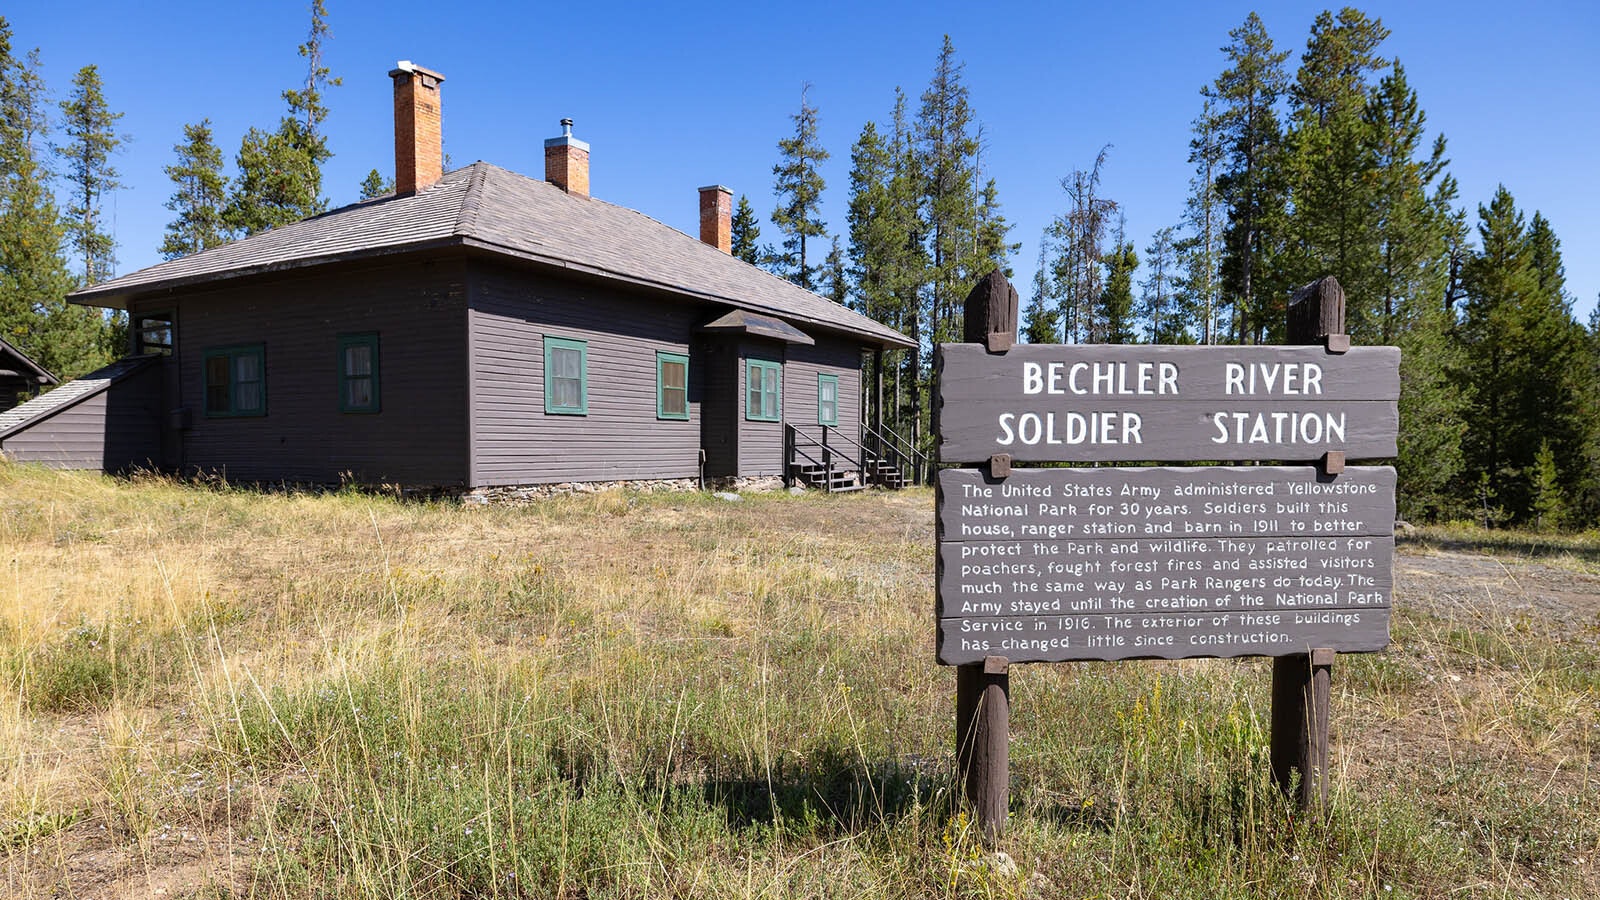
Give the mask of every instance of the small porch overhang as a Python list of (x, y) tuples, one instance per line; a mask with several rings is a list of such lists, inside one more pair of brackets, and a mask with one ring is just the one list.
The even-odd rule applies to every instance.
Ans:
[(782, 320), (740, 309), (736, 309), (699, 327), (700, 332), (751, 335), (793, 344), (814, 345), (815, 339)]

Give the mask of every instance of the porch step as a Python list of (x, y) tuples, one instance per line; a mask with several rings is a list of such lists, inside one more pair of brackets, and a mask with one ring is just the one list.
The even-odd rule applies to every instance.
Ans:
[(837, 493), (864, 489), (864, 485), (858, 484), (852, 475), (835, 469), (830, 480), (826, 467), (811, 465), (792, 464), (791, 470), (794, 480), (806, 486)]

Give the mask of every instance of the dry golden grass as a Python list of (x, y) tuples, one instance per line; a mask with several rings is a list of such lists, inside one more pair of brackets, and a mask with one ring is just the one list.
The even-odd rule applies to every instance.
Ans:
[(1266, 778), (1262, 663), (1209, 661), (1025, 667), (1014, 676), (1013, 819), (1006, 864), (980, 848), (953, 798), (949, 751), (953, 678), (931, 660), (931, 497), (924, 491), (845, 497), (765, 495), (730, 504), (701, 495), (585, 494), (512, 509), (406, 502), (370, 495), (269, 493), (0, 467), (0, 897), (653, 897), (924, 896), (961, 897), (1592, 896), (1599, 888), (1600, 816), (1592, 746), (1599, 724), (1593, 631), (1514, 630), (1443, 591), (1399, 615), (1394, 649), (1340, 663), (1335, 804), (1327, 822), (1295, 820)]

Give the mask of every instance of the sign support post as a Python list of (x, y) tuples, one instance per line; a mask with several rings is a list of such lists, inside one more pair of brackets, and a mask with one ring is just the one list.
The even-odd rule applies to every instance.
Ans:
[[(1272, 669), (1270, 732), (1271, 767), (1275, 781), (1284, 791), (1295, 790), (1294, 800), (1301, 811), (1321, 810), (1326, 804), (1331, 684), (1331, 671), (1336, 653), (1331, 649), (1316, 649), (1308, 653), (1274, 657)], [(1345, 298), (1342, 288), (1331, 275), (1298, 290), (1287, 308), (1286, 342), (1293, 345), (1326, 344), (1330, 352), (1340, 352), (1350, 347), (1345, 329)], [(1323, 461), (1323, 469), (1333, 475), (1343, 468), (1343, 455)]]
[[(1009, 662), (1004, 656), (988, 656), (983, 662), (957, 666), (956, 709), (956, 754), (958, 773), (983, 836), (991, 842), (1004, 833), (1009, 807)], [(1003, 353), (1015, 343), (1019, 311), (1019, 295), (1004, 277), (995, 272), (981, 280), (967, 296), (964, 307), (964, 341), (984, 345), (989, 353)], [(990, 477), (1002, 478), (1009, 474), (1009, 456), (989, 462)]]

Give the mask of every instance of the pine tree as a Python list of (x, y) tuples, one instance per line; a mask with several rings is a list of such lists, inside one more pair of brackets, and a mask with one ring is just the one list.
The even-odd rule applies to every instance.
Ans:
[(62, 252), (65, 228), (48, 183), (49, 173), (39, 157), (48, 140), (49, 123), (37, 49), (18, 59), (12, 52), (12, 30), (4, 17), (0, 17), (0, 335), (64, 380), (101, 366), (114, 352), (111, 331), (97, 311), (66, 303), (65, 296), (75, 285)]
[(1133, 243), (1125, 239), (1123, 226), (1119, 224), (1113, 239), (1112, 251), (1103, 262), (1105, 269), (1105, 286), (1099, 301), (1100, 316), (1103, 322), (1103, 341), (1110, 344), (1127, 344), (1137, 341), (1134, 311), (1133, 275), (1139, 263)]
[(1502, 185), (1488, 207), (1479, 206), (1481, 252), (1468, 263), (1464, 276), (1467, 298), (1460, 330), (1464, 346), (1460, 378), (1467, 400), (1467, 417), (1473, 424), (1462, 441), (1466, 475), (1491, 489), (1511, 522), (1528, 520), (1534, 511), (1535, 458), (1542, 442), (1548, 441), (1564, 488), (1580, 487), (1586, 474), (1582, 469), (1594, 424), (1584, 419), (1585, 397), (1593, 394), (1596, 386), (1574, 376), (1585, 371), (1583, 331), (1571, 317), (1569, 302), (1560, 289), (1562, 279), (1559, 246), (1547, 222), (1539, 215), (1528, 229), (1509, 192)]
[(1069, 201), (1069, 211), (1053, 220), (1042, 243), (1051, 249), (1051, 275), (1060, 304), (1060, 317), (1065, 343), (1106, 341), (1106, 322), (1100, 306), (1104, 280), (1105, 241), (1109, 222), (1119, 208), (1116, 202), (1100, 195), (1101, 175), (1109, 149), (1108, 145), (1099, 152), (1091, 169), (1075, 171), (1060, 181)]
[(1179, 268), (1177, 231), (1174, 227), (1169, 226), (1156, 230), (1145, 250), (1146, 279), (1142, 282), (1137, 317), (1144, 322), (1145, 341), (1149, 343), (1170, 344), (1194, 343), (1176, 290)]
[(1466, 396), (1457, 377), (1463, 366), (1463, 347), (1456, 338), (1456, 317), (1453, 305), (1419, 301), (1417, 310), (1394, 341), (1401, 348), (1398, 449), (1396, 466), (1398, 473), (1397, 506), (1400, 517), (1416, 522), (1435, 522), (1464, 517), (1471, 513), (1471, 497), (1462, 491), (1464, 465), (1462, 441), (1466, 430)]
[(747, 195), (741, 194), (731, 221), (731, 255), (752, 265), (760, 265), (761, 259), (759, 240), (760, 230), (757, 217)]
[(816, 283), (815, 267), (807, 258), (807, 239), (824, 236), (827, 228), (820, 217), (821, 197), (826, 185), (818, 167), (831, 156), (817, 141), (817, 108), (810, 104), (807, 97), (810, 85), (806, 85), (802, 90), (800, 111), (792, 117), (795, 124), (795, 135), (779, 141), (780, 162), (772, 168), (775, 179), (774, 192), (779, 202), (770, 219), (785, 236), (782, 251), (777, 258), (778, 271), (797, 285), (810, 291)]
[(1204, 127), (1215, 130), (1221, 153), (1214, 185), (1229, 214), (1222, 235), (1220, 267), (1222, 295), (1232, 306), (1233, 338), (1240, 341), (1264, 342), (1271, 330), (1282, 327), (1286, 285), (1270, 277), (1273, 267), (1270, 227), (1282, 214), (1285, 196), (1276, 168), (1282, 133), (1275, 108), (1287, 84), (1282, 65), (1288, 51), (1276, 51), (1261, 19), (1252, 11), (1242, 25), (1230, 32), (1231, 43), (1222, 49), (1231, 64), (1204, 93), (1213, 105), (1215, 119)]
[(822, 268), (824, 279), (824, 295), (842, 306), (847, 304), (850, 291), (850, 281), (843, 251), (838, 236), (831, 239), (831, 247)]
[(311, 29), (306, 43), (297, 48), (300, 56), (308, 61), (307, 78), (303, 89), (282, 92), (289, 109), (274, 132), (251, 127), (244, 136), (235, 162), (239, 173), (224, 216), (230, 227), (245, 236), (286, 224), (326, 211), (327, 203), (321, 192), (321, 166), (332, 157), (321, 129), (328, 114), (322, 95), (328, 87), (340, 85), (339, 78), (332, 78), (322, 59), (322, 44), (331, 37), (324, 0), (313, 0)]
[(1442, 293), (1449, 273), (1448, 244), (1452, 227), (1450, 221), (1456, 190), (1454, 181), (1446, 174), (1445, 142), (1442, 135), (1433, 141), (1431, 151), (1422, 156), (1425, 118), (1415, 92), (1409, 87), (1403, 67), (1397, 62), (1372, 93), (1365, 107), (1364, 124), (1372, 169), (1363, 176), (1371, 195), (1371, 225), (1376, 253), (1368, 297), (1358, 299), (1347, 330), (1380, 343), (1391, 343), (1409, 324), (1420, 309)]
[(388, 195), (395, 192), (395, 184), (393, 178), (385, 179), (377, 168), (373, 168), (363, 179), (358, 188), (358, 197), (360, 201), (367, 201)]
[(1195, 166), (1183, 219), (1186, 235), (1175, 243), (1182, 273), (1178, 280), (1179, 306), (1196, 326), (1200, 343), (1216, 344), (1226, 329), (1219, 327), (1219, 317), (1222, 311), (1221, 288), (1222, 235), (1225, 227), (1226, 211), (1216, 183), (1224, 153), (1213, 101), (1207, 97), (1200, 117), (1192, 124), (1189, 161)]
[(182, 257), (225, 243), (227, 239), (221, 210), (226, 200), (226, 180), (222, 173), (222, 154), (214, 142), (209, 118), (184, 127), (184, 142), (174, 146), (177, 162), (163, 169), (176, 187), (165, 206), (178, 215), (167, 227), (165, 238), (158, 251), (167, 259)]
[(927, 259), (923, 239), (927, 229), (919, 214), (922, 184), (911, 130), (906, 120), (907, 99), (898, 88), (887, 133), (881, 133), (875, 123), (868, 123), (852, 148), (852, 164), (848, 213), (850, 254), (853, 276), (865, 315), (905, 333), (918, 345), (910, 351), (892, 351), (885, 357), (893, 372), (893, 395), (884, 419), (898, 434), (918, 433), (922, 376), (922, 343), (928, 332), (922, 318)]
[(1061, 339), (1060, 305), (1052, 286), (1050, 252), (1042, 240), (1039, 255), (1033, 278), (1032, 293), (1024, 314), (1023, 329), (1025, 342), (1035, 344), (1058, 343)]
[(71, 187), (72, 200), (68, 209), (68, 237), (83, 266), (81, 282), (86, 285), (106, 280), (113, 274), (115, 266), (115, 238), (103, 230), (101, 204), (105, 194), (123, 186), (109, 159), (126, 140), (115, 128), (123, 113), (111, 111), (103, 93), (103, 86), (96, 65), (88, 65), (79, 70), (74, 79), (72, 93), (60, 106), (63, 117), (63, 131), (69, 142), (55, 149), (66, 165), (66, 177)]
[[(1370, 79), (1390, 65), (1376, 51), (1388, 34), (1380, 21), (1346, 6), (1337, 16), (1324, 10), (1314, 22), (1290, 96), (1291, 126), (1282, 168), (1293, 206), (1284, 234), (1292, 253), (1283, 265), (1289, 284), (1303, 283), (1328, 274), (1337, 276), (1349, 299), (1346, 330), (1358, 338), (1375, 338), (1381, 328), (1381, 314), (1374, 306), (1385, 292), (1380, 282), (1382, 249), (1377, 226), (1380, 204), (1376, 195), (1378, 162), (1372, 140), (1373, 123), (1367, 120)], [(1406, 108), (1411, 99), (1403, 79), (1390, 82), (1389, 115), (1399, 117), (1401, 128), (1411, 127), (1416, 112)]]
[(960, 307), (973, 281), (984, 273), (974, 272), (974, 238), (978, 219), (974, 161), (980, 145), (972, 133), (973, 124), (968, 91), (962, 79), (964, 65), (957, 60), (949, 35), (945, 35), (933, 75), (923, 94), (915, 126), (917, 170), (923, 179), (923, 210), (930, 267), (926, 280), (929, 288), (929, 338), (936, 343), (960, 337)]

